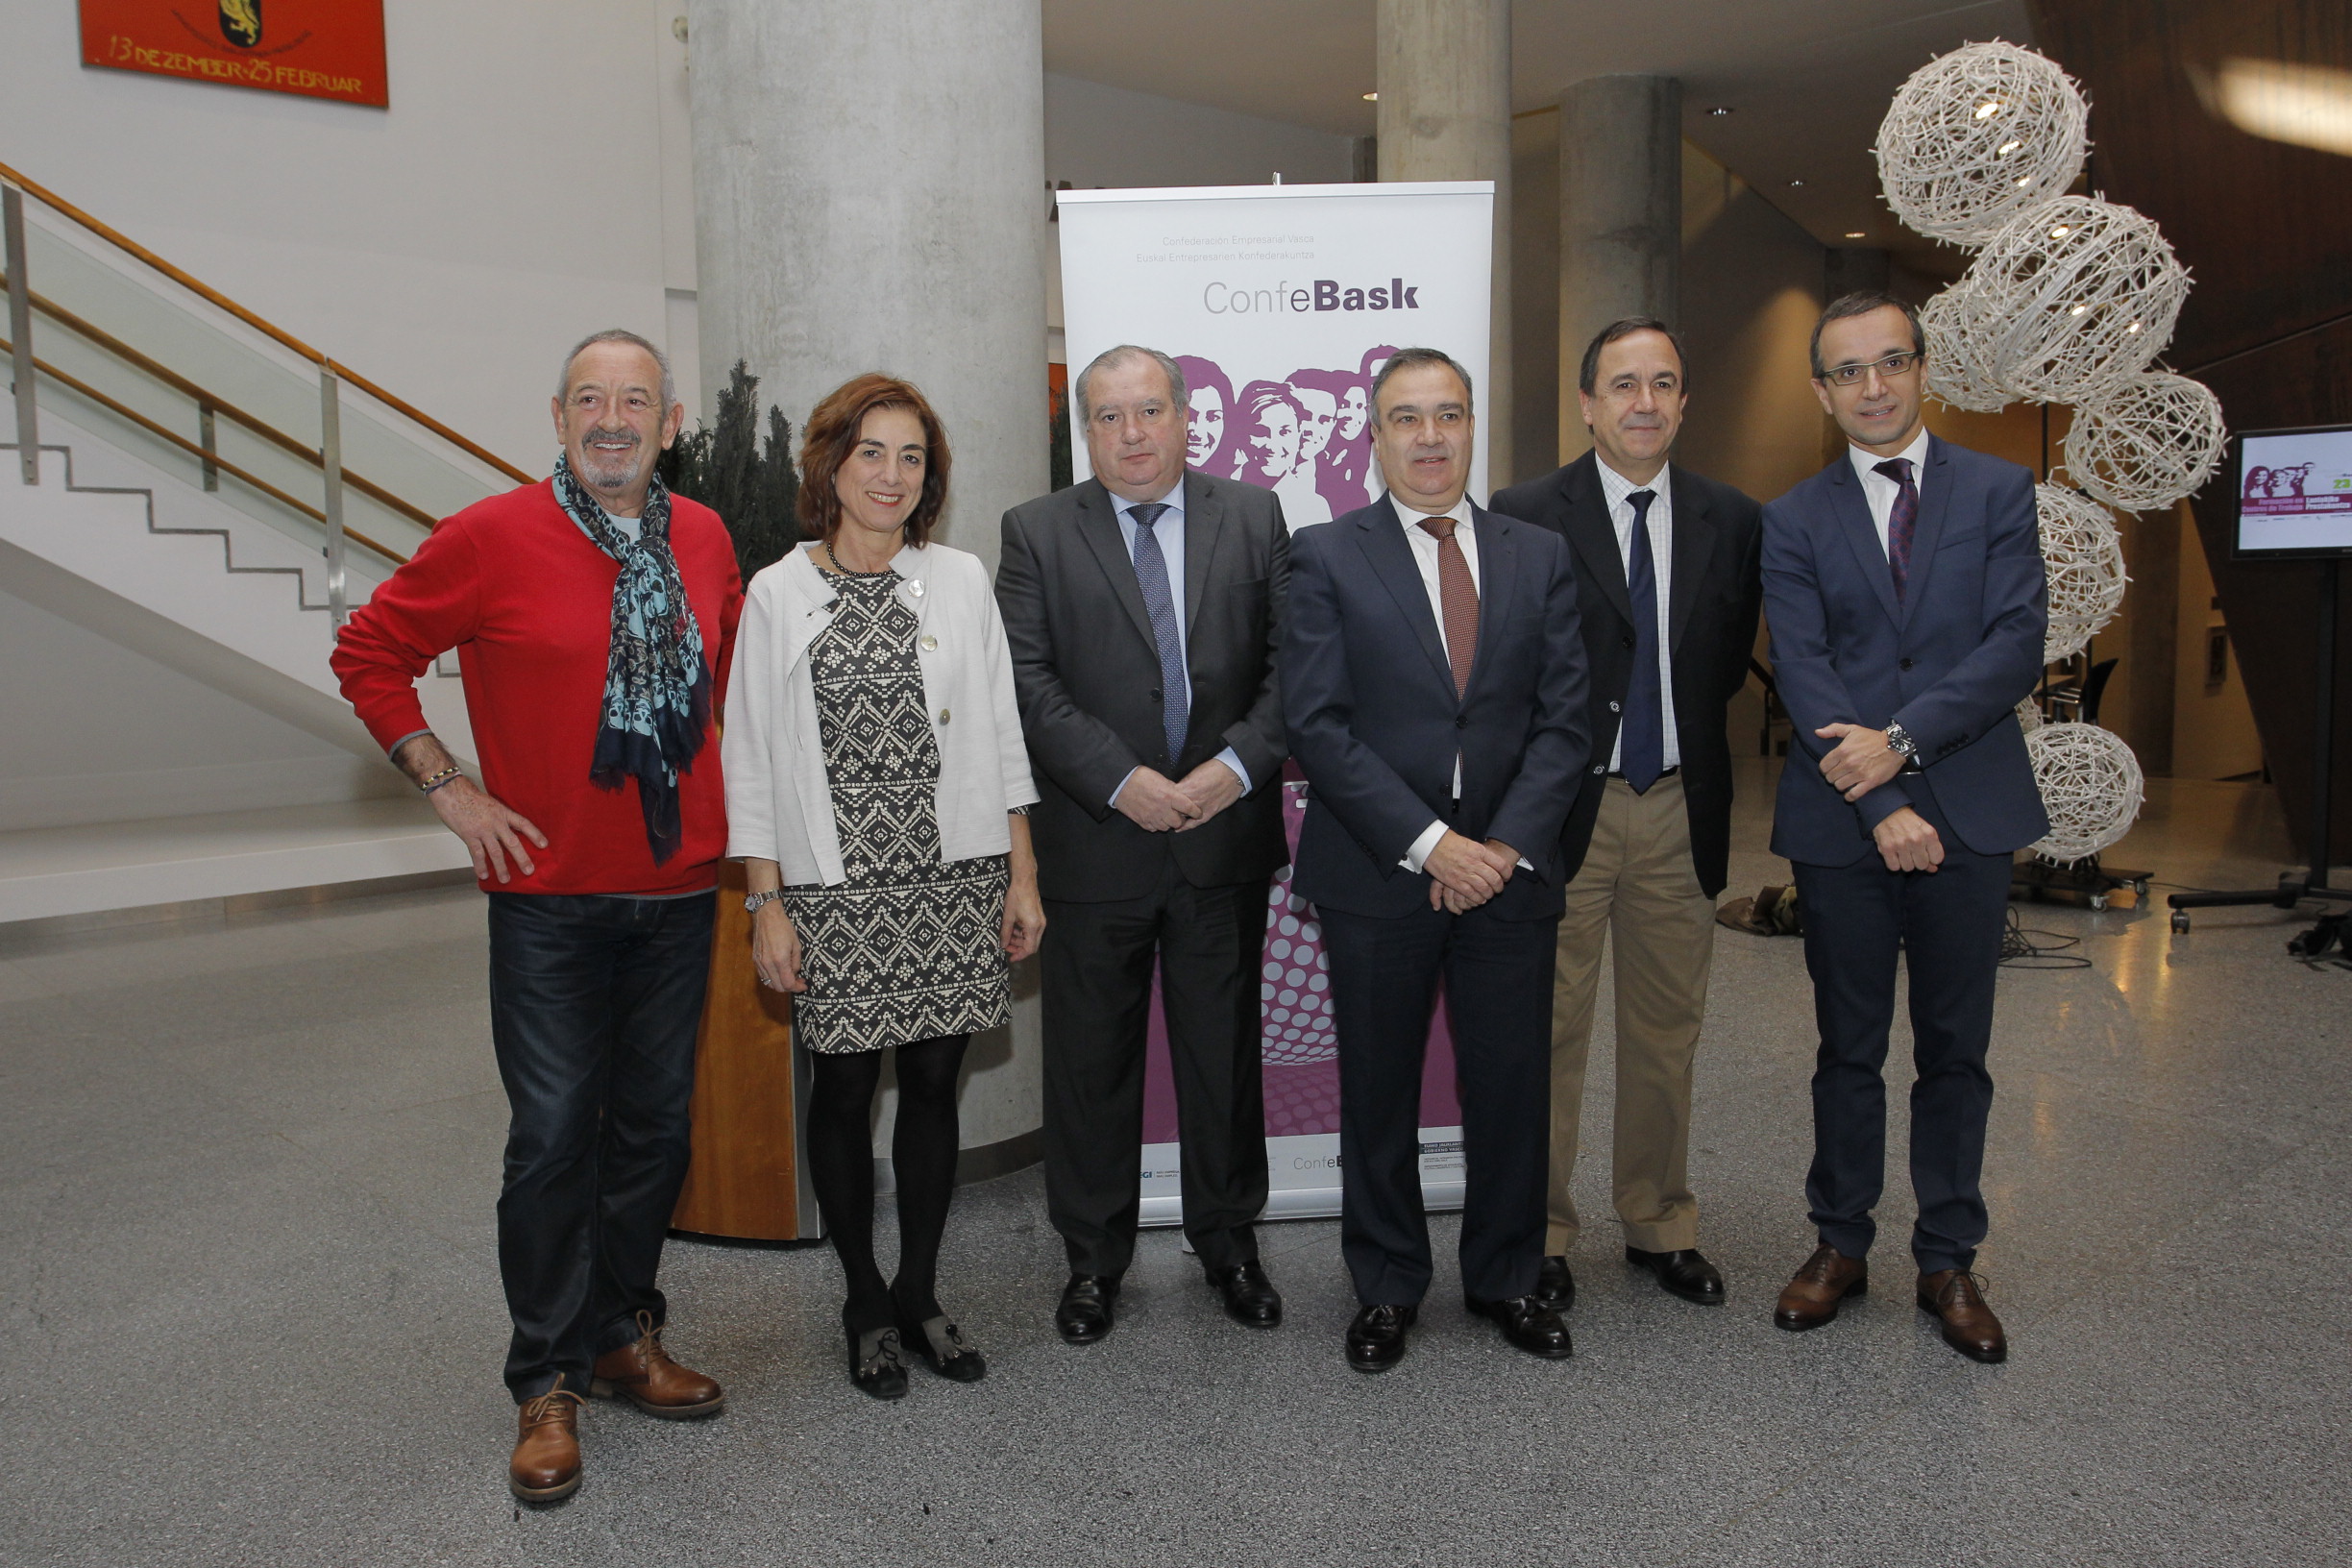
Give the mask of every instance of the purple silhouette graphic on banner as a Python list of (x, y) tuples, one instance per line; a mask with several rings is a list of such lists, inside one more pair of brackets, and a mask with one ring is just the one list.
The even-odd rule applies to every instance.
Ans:
[(1175, 355), (1175, 360), (1186, 380), (1189, 403), (1187, 464), (1205, 473), (1223, 444), (1234, 401), (1232, 383), (1220, 366), (1211, 360), (1191, 355)]
[[(1269, 1138), (1335, 1133), (1339, 1126), (1337, 1049), (1330, 1004), (1328, 969), (1313, 907), (1289, 894), (1290, 870), (1286, 866), (1271, 884), (1261, 965), (1262, 1058), (1264, 1085), (1265, 1131)], [(1178, 1119), (1164, 1020), (1156, 978), (1149, 1011), (1142, 1141), (1172, 1144), (1178, 1138)], [(1432, 1021), (1423, 1076), (1421, 1126), (1453, 1127), (1461, 1123), (1453, 1055), (1441, 987)], [(1295, 851), (1309, 788), (1293, 763), (1284, 770), (1285, 825), (1290, 848)]]
[(1335, 370), (1301, 370), (1290, 378), (1293, 393), (1313, 419), (1321, 420), (1324, 404), (1331, 408), (1326, 429), (1321, 430), (1312, 455), (1312, 484), (1329, 518), (1341, 516), (1369, 503), (1372, 495), (1366, 478), (1370, 463), (1367, 380), (1357, 373)]
[(1266, 488), (1276, 488), (1296, 466), (1301, 420), (1300, 409), (1284, 384), (1261, 380), (1247, 384), (1239, 394), (1237, 409), (1228, 426), (1228, 446), (1237, 455), (1233, 478)]

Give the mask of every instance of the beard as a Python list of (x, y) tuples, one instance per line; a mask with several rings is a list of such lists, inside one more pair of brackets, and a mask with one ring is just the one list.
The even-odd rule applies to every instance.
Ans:
[[(592, 488), (602, 490), (625, 489), (633, 485), (640, 477), (644, 464), (643, 442), (634, 430), (623, 432), (595, 430), (580, 442), (579, 478)], [(595, 444), (598, 439), (611, 437), (625, 432), (632, 445), (625, 452), (600, 452)]]

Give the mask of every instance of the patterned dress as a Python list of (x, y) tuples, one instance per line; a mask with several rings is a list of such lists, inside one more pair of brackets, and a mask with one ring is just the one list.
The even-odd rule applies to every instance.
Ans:
[(928, 713), (917, 649), (918, 617), (895, 595), (896, 574), (826, 574), (841, 599), (831, 625), (809, 649), (821, 745), (846, 877), (840, 885), (791, 885), (783, 901), (802, 942), (802, 973), (809, 989), (795, 999), (796, 1027), (801, 1043), (816, 1053), (860, 1052), (993, 1027), (1009, 1017), (1009, 962), (999, 943), (1009, 881), (1009, 856), (1001, 854), (942, 864), (936, 796), (942, 761)]

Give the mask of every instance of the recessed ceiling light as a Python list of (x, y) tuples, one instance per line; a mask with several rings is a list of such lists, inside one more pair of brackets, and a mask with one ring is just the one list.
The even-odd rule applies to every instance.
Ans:
[(1803, 187), (1807, 182), (1801, 179), (1793, 179), (1788, 182), (1790, 188), (1797, 188)]
[(1719, 117), (1727, 116), (1734, 112), (1732, 106), (1715, 106), (1707, 109), (1705, 112), (1711, 117)]
[(1858, 231), (1845, 233), (1845, 237), (1850, 239), (1859, 239), (1867, 237), (1866, 232)]
[(1361, 94), (1362, 101), (1373, 102), (1378, 100), (1379, 95), (1376, 91), (1372, 91)]

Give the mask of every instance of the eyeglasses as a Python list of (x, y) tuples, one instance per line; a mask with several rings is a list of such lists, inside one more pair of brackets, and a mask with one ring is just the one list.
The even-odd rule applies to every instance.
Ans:
[(1918, 365), (1923, 355), (1917, 353), (1906, 352), (1891, 355), (1875, 362), (1857, 364), (1844, 364), (1825, 370), (1824, 379), (1838, 385), (1847, 386), (1858, 383), (1870, 370), (1875, 369), (1883, 379), (1891, 380), (1908, 374)]

